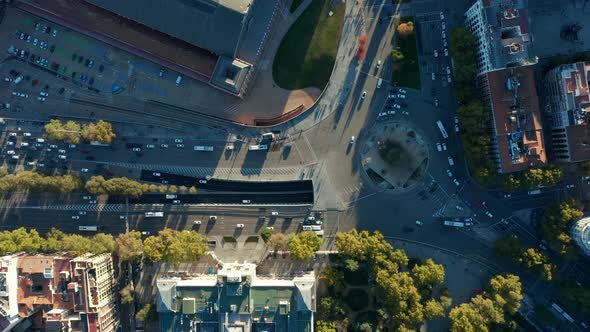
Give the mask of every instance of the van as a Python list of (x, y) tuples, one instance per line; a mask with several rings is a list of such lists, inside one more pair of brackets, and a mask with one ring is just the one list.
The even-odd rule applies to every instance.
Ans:
[(175, 82), (177, 86), (179, 86), (182, 80), (182, 76), (180, 75), (179, 75), (176, 80), (176, 82)]
[(381, 78), (380, 77), (377, 83), (377, 88), (380, 88), (382, 84), (383, 79)]

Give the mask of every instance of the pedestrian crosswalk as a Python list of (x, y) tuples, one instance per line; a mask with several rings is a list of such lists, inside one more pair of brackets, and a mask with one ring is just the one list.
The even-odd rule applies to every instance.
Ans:
[(124, 204), (64, 204), (62, 205), (55, 205), (39, 206), (36, 208), (43, 209), (59, 210), (70, 211), (91, 211), (114, 212), (119, 212), (124, 211)]

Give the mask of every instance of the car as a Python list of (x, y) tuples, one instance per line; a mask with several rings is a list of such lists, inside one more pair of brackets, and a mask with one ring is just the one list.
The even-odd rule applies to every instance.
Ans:
[(396, 113), (396, 111), (395, 110), (391, 110), (386, 113), (389, 115), (395, 115)]
[(278, 216), (279, 214), (279, 212), (277, 211), (272, 211), (271, 214), (273, 216)]
[(33, 41), (33, 46), (37, 46), (39, 41), (36, 37)]
[(460, 128), (458, 124), (455, 124), (454, 127), (456, 133), (459, 133), (460, 132)]
[(238, 224), (237, 223), (236, 228), (243, 228), (246, 226), (243, 224)]
[(349, 142), (350, 145), (354, 144), (355, 140), (355, 136), (351, 136), (351, 138)]
[(384, 117), (388, 115), (388, 113), (386, 112), (380, 112), (378, 115), (378, 117)]
[(144, 236), (149, 236), (151, 233), (148, 231), (143, 231), (140, 233)]
[(7, 141), (6, 144), (8, 146), (13, 146), (16, 144), (12, 141)]
[(97, 200), (91, 200), (87, 203), (92, 204), (97, 204)]
[(173, 140), (175, 141), (173, 142), (178, 143), (183, 143), (184, 142), (183, 139), (180, 139), (178, 138)]
[(268, 226), (266, 227), (264, 228), (272, 231), (273, 229), (274, 231), (274, 227), (270, 226)]
[(451, 73), (450, 66), (447, 66), (446, 69), (446, 73), (449, 74)]
[(53, 37), (57, 37), (58, 31), (57, 29), (54, 29), (52, 35)]
[(455, 124), (459, 124), (459, 121), (458, 116), (454, 116), (454, 122)]
[(380, 69), (381, 65), (381, 60), (378, 60), (376, 67), (377, 70)]
[(168, 144), (161, 144), (161, 148), (168, 148), (169, 147)]
[(84, 201), (85, 200), (88, 200), (92, 198), (91, 196), (83, 196)]
[(19, 160), (19, 156), (17, 155), (13, 155), (10, 157), (14, 160)]
[(449, 55), (448, 48), (444, 48), (444, 55), (447, 56)]
[(397, 92), (402, 94), (406, 94), (408, 92), (404, 89), (400, 89), (402, 88), (398, 89), (397, 88)]
[(209, 220), (213, 222), (215, 222), (217, 220), (217, 216), (213, 215), (211, 215), (210, 217), (209, 215)]
[(69, 148), (71, 148), (72, 149), (77, 147), (77, 145), (75, 144), (69, 144)]
[(438, 142), (437, 141), (436, 146), (437, 151), (441, 152), (442, 150), (442, 145)]
[(452, 157), (450, 155), (447, 159), (450, 166), (454, 166), (454, 161)]
[(419, 220), (417, 220), (415, 221), (416, 225), (421, 226), (423, 226), (423, 222)]
[(64, 160), (68, 159), (67, 158), (67, 156), (65, 155), (59, 155), (58, 158)]
[(25, 164), (27, 164), (27, 166), (35, 166), (35, 162), (33, 161), (29, 161)]
[(409, 112), (407, 111), (402, 111), (401, 114), (404, 115), (409, 116)]
[(153, 176), (160, 177), (161, 175), (161, 173), (157, 172), (153, 172)]
[(141, 150), (141, 148), (136, 147), (131, 149), (133, 150), (131, 151), (136, 152), (140, 152)]
[(207, 184), (207, 180), (201, 179), (198, 181), (200, 184)]
[(361, 99), (365, 99), (366, 97), (367, 92), (365, 91), (363, 91), (361, 95)]
[(506, 198), (510, 198), (511, 196), (511, 194), (504, 194), (503, 197)]
[(461, 211), (462, 211), (465, 209), (459, 205), (457, 205), (455, 206), (456, 210)]
[(493, 218), (493, 214), (489, 211), (486, 211), (485, 213), (489, 218)]
[(81, 218), (77, 215), (74, 215), (70, 218), (76, 220), (80, 219)]
[(82, 167), (81, 172), (85, 173), (89, 172), (89, 169), (87, 168), (83, 168)]
[(444, 30), (441, 31), (441, 36), (444, 41), (446, 38), (446, 31)]
[(446, 25), (444, 21), (443, 21), (441, 25), (443, 31), (444, 30), (446, 29)]
[(36, 22), (34, 25), (34, 27), (35, 31), (39, 31), (40, 26), (40, 22)]
[(27, 142), (21, 142), (21, 145), (19, 146), (24, 147), (28, 147), (29, 145), (29, 143)]
[(88, 63), (87, 67), (89, 68), (93, 68), (94, 64), (94, 61), (93, 60), (89, 60)]
[(43, 148), (44, 145), (41, 143), (36, 143), (35, 146), (37, 148)]
[(16, 137), (17, 135), (17, 133), (13, 132), (11, 132), (7, 135), (10, 137)]
[(440, 19), (443, 20), (444, 20), (445, 16), (444, 18), (444, 14), (441, 10), (440, 15)]
[(442, 148), (445, 152), (447, 149), (446, 143), (442, 143)]
[(183, 148), (186, 146), (183, 144), (176, 144), (176, 147), (179, 148)]
[(66, 150), (62, 149), (60, 149), (59, 148), (58, 153), (62, 154), (66, 154)]
[(146, 148), (151, 149), (155, 149), (155, 145), (153, 144), (148, 144), (147, 143)]
[(6, 153), (9, 155), (14, 155), (17, 153), (13, 150), (8, 150)]
[(53, 144), (52, 143), (49, 147), (53, 149), (57, 149), (59, 147), (57, 145)]
[(173, 200), (172, 203), (175, 204), (179, 204), (182, 202), (179, 200)]
[(540, 245), (538, 245), (540, 249), (545, 250), (547, 250), (547, 248), (545, 244), (541, 243), (538, 244)]
[(566, 188), (569, 189), (574, 188), (574, 184), (570, 184), (566, 185)]
[(435, 58), (438, 57), (438, 51), (435, 49), (433, 52)]
[(449, 177), (452, 177), (453, 175), (450, 169), (447, 169), (446, 172)]
[(161, 68), (158, 75), (159, 77), (163, 77), (165, 72), (165, 69), (163, 68)]
[(397, 104), (393, 104), (392, 107), (396, 109), (401, 109), (401, 105)]
[(79, 211), (78, 214), (81, 215), (87, 215), (87, 212), (85, 211)]
[(448, 83), (451, 83), (452, 81), (451, 75), (449, 74), (448, 73), (447, 78)]
[(457, 186), (461, 185), (460, 184), (458, 180), (457, 179), (453, 179), (453, 183)]
[(443, 45), (445, 48), (449, 45), (448, 44), (446, 39), (443, 39)]
[(397, 94), (396, 97), (397, 98), (405, 99), (406, 98), (405, 94)]

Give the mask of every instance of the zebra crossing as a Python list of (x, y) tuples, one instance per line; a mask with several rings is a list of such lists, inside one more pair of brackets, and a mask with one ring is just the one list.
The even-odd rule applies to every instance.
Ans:
[(119, 212), (124, 211), (124, 204), (64, 204), (62, 205), (55, 205), (39, 206), (36, 208), (43, 209), (59, 210), (70, 211), (91, 211), (114, 212)]
[(235, 103), (225, 107), (222, 111), (222, 112), (228, 114), (232, 114), (238, 112), (241, 105), (241, 103)]
[(433, 206), (434, 211), (432, 217), (442, 217), (447, 206), (449, 198), (448, 194), (436, 183), (437, 182), (428, 184), (423, 182), (419, 185), (418, 189), (419, 191), (418, 195), (424, 200), (430, 201)]
[(271, 176), (287, 176), (291, 177), (297, 175), (302, 171), (302, 167), (298, 166), (274, 168), (221, 168), (201, 167), (181, 166), (154, 164), (140, 164), (121, 162), (96, 162), (99, 163), (134, 169), (143, 169), (156, 170), (169, 173), (194, 177), (199, 177), (204, 178), (210, 176), (210, 177), (223, 178), (235, 177), (236, 175), (247, 176), (258, 176), (262, 177)]

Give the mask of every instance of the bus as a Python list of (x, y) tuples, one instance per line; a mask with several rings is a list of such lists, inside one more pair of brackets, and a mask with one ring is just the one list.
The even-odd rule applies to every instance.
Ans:
[(98, 226), (79, 226), (79, 230), (82, 231), (96, 231), (94, 232), (98, 231)]
[(214, 147), (212, 146), (194, 146), (194, 151), (199, 151), (212, 152), (214, 149)]
[(446, 221), (444, 221), (444, 225), (447, 226), (456, 227), (461, 228), (465, 226), (466, 225), (462, 222)]
[(448, 137), (448, 135), (441, 121), (440, 120), (436, 122), (436, 123), (444, 139), (447, 139)]
[(164, 212), (145, 212), (145, 216), (146, 218), (155, 217), (164, 217)]
[(250, 151), (263, 150), (268, 150), (268, 145), (251, 145), (250, 147), (249, 145), (249, 149)]

